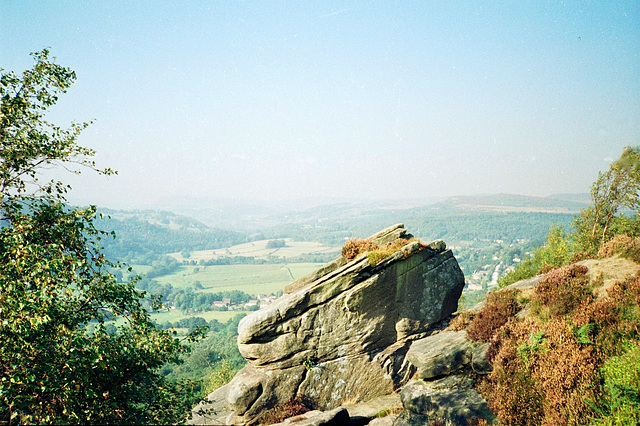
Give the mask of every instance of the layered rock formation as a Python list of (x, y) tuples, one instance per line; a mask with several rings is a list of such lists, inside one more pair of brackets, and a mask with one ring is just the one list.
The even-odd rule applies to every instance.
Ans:
[(464, 286), (464, 277), (454, 257), (442, 241), (424, 244), (418, 241), (411, 242), (403, 225), (396, 225), (368, 238), (380, 246), (398, 239), (406, 239), (406, 245), (374, 266), (365, 254), (349, 261), (341, 257), (312, 274), (288, 286), (286, 294), (271, 305), (247, 316), (239, 324), (238, 347), (249, 364), (236, 375), (228, 386), (226, 401), (234, 413), (229, 422), (253, 424), (261, 413), (296, 396), (302, 396), (320, 410), (331, 410), (344, 404), (367, 400), (392, 393), (408, 382), (416, 369), (405, 356), (413, 340), (425, 337), (432, 326), (457, 310), (457, 303)]

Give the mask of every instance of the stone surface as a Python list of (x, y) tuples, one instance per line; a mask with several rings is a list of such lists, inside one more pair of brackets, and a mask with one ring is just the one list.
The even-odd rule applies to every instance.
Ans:
[(413, 342), (407, 354), (407, 358), (417, 369), (418, 378), (423, 379), (428, 379), (449, 374), (459, 370), (470, 364), (472, 360), (473, 344), (467, 337), (466, 331), (448, 331), (439, 333)]
[(402, 409), (402, 405), (399, 393), (396, 393), (391, 394), (375, 398), (365, 402), (354, 404), (343, 405), (343, 407), (347, 409), (352, 423), (355, 424), (371, 424), (370, 420), (375, 419), (379, 414), (398, 412)]
[(371, 420), (372, 421), (367, 424), (369, 426), (392, 426), (397, 417), (398, 416), (392, 415), (388, 416)]
[(232, 389), (236, 389), (237, 385), (234, 382), (238, 375), (251, 375), (260, 381), (263, 391), (250, 405), (245, 411), (239, 411), (234, 409), (236, 415), (233, 419), (234, 423), (245, 424), (251, 424), (253, 420), (259, 416), (264, 410), (285, 402), (296, 396), (300, 384), (307, 374), (307, 370), (302, 366), (298, 366), (277, 371), (255, 368), (250, 365), (246, 365), (234, 378), (230, 384)]
[(324, 276), (340, 268), (345, 265), (347, 261), (344, 257), (340, 256), (325, 265), (317, 270), (310, 273), (294, 281), (288, 285), (284, 289), (285, 293), (292, 293), (311, 283)]
[(492, 367), (488, 361), (487, 356), (487, 351), (490, 343), (485, 343), (480, 345), (473, 350), (472, 357), (472, 367), (474, 372), (478, 374), (485, 375), (491, 373)]
[(347, 356), (319, 364), (310, 370), (298, 389), (299, 393), (308, 397), (318, 407), (322, 409), (331, 409), (341, 405), (345, 401), (351, 400), (356, 401), (365, 401), (380, 395), (386, 395), (394, 392), (394, 384), (392, 378), (383, 371), (382, 366), (374, 362), (365, 354), (351, 356)]
[(274, 424), (273, 426), (295, 425), (296, 426), (343, 426), (349, 424), (350, 420), (348, 411), (345, 408), (339, 407), (329, 411), (320, 412), (322, 411), (313, 411), (288, 419), (281, 423)]
[(477, 418), (491, 418), (492, 416), (485, 401), (478, 392), (465, 386), (450, 388), (434, 386), (427, 382), (419, 380), (410, 383), (401, 390), (401, 398), (404, 410), (395, 421), (393, 426), (423, 425), (435, 420), (443, 420), (450, 421), (457, 425), (464, 425), (468, 419)]
[(192, 411), (193, 414), (191, 419), (186, 422), (187, 425), (218, 425), (225, 424), (227, 419), (232, 413), (226, 400), (229, 390), (229, 385), (228, 384), (219, 388), (207, 396), (208, 401), (203, 403), (199, 403)]
[(226, 399), (229, 406), (238, 416), (242, 416), (254, 403), (262, 393), (263, 389), (262, 382), (264, 378), (264, 373), (258, 371), (248, 365), (237, 373), (228, 385), (229, 389)]
[[(412, 340), (423, 337), (431, 327), (457, 310), (457, 303), (464, 286), (464, 277), (451, 251), (440, 241), (429, 244), (408, 243), (407, 250), (395, 252), (374, 267), (364, 255), (349, 262), (338, 259), (289, 287), (290, 292), (268, 306), (243, 318), (238, 327), (238, 348), (249, 364), (232, 382), (227, 400), (240, 420), (249, 422), (262, 411), (298, 395), (309, 398), (317, 409), (330, 410), (348, 401), (357, 402), (393, 392), (408, 381), (415, 369), (405, 358)], [(409, 237), (403, 225), (397, 224), (368, 238), (380, 245), (400, 237)]]

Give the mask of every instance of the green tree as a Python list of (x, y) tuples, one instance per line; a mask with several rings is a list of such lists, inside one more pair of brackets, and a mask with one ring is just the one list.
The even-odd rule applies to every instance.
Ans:
[(637, 212), (640, 208), (640, 152), (639, 147), (625, 147), (620, 157), (611, 164), (608, 171), (599, 173), (597, 179), (591, 187), (591, 195), (593, 203), (590, 209), (586, 210), (581, 217), (584, 222), (583, 227), (590, 228), (589, 236), (593, 245), (597, 247), (607, 240), (612, 222), (618, 213), (624, 209), (630, 209)]
[[(91, 158), (94, 152), (77, 144), (78, 135), (88, 124), (73, 124), (67, 130), (45, 122), (44, 114), (75, 81), (75, 72), (56, 64), (46, 49), (34, 54), (35, 66), (20, 76), (0, 70), (0, 422), (19, 423), (75, 423), (124, 424), (174, 423), (182, 421), (196, 398), (191, 383), (168, 382), (158, 371), (166, 363), (178, 363), (188, 349), (173, 333), (155, 328), (141, 302), (146, 294), (134, 288), (134, 281), (121, 283), (110, 271), (117, 267), (102, 256), (99, 240), (107, 234), (95, 228), (96, 207), (72, 208), (65, 203), (65, 194), (69, 187), (58, 181), (41, 182), (38, 177), (43, 166), (62, 165), (68, 169), (78, 164), (105, 174), (114, 173), (110, 169), (98, 170)], [(117, 323), (107, 323), (105, 317), (121, 318)], [(196, 340), (202, 331), (197, 330), (187, 338)], [(115, 334), (113, 324), (118, 324)]]

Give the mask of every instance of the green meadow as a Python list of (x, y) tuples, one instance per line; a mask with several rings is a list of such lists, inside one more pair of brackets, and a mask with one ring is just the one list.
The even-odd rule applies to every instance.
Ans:
[(313, 254), (322, 255), (335, 253), (337, 257), (341, 247), (331, 247), (317, 242), (299, 241), (295, 241), (291, 238), (284, 238), (280, 240), (285, 242), (285, 246), (277, 248), (268, 248), (269, 240), (263, 240), (240, 244), (231, 247), (214, 250), (204, 250), (188, 252), (188, 257), (184, 257), (186, 252), (168, 254), (180, 262), (185, 261), (205, 261), (227, 257), (234, 257), (238, 256), (247, 257), (252, 257), (256, 259), (265, 260), (273, 257), (277, 257), (287, 259)]
[(294, 263), (290, 264), (243, 264), (237, 265), (183, 266), (175, 273), (154, 278), (158, 282), (165, 284), (171, 284), (174, 288), (193, 289), (198, 281), (203, 288), (198, 291), (207, 292), (217, 292), (235, 290), (239, 290), (252, 295), (265, 294), (271, 294), (283, 289), (289, 283), (321, 267), (322, 263)]

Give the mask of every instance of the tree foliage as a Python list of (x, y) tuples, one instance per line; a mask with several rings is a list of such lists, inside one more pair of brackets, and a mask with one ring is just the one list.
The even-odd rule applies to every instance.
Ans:
[[(545, 245), (535, 250), (532, 256), (521, 263), (517, 268), (501, 278), (499, 283), (502, 287), (522, 279), (530, 278), (538, 273), (547, 272), (551, 269), (563, 266), (572, 260), (597, 255), (601, 247), (618, 235), (625, 235), (630, 238), (640, 238), (640, 147), (625, 147), (620, 157), (611, 164), (608, 171), (599, 173), (597, 180), (592, 185), (591, 190), (592, 204), (573, 219), (573, 231), (565, 235), (561, 227), (555, 226), (550, 229)], [(636, 214), (628, 216), (624, 214), (624, 209), (632, 211)]]
[(629, 209), (638, 212), (640, 208), (640, 147), (625, 147), (620, 157), (611, 164), (608, 171), (599, 173), (597, 179), (591, 187), (591, 195), (593, 203), (590, 209), (582, 215), (591, 227), (589, 235), (597, 247), (607, 239), (613, 218), (623, 209)]
[[(96, 207), (72, 208), (65, 204), (66, 185), (54, 180), (44, 183), (38, 179), (44, 166), (59, 165), (69, 169), (78, 164), (108, 175), (114, 172), (109, 169), (98, 170), (91, 158), (93, 150), (78, 145), (77, 138), (88, 123), (73, 124), (67, 130), (46, 122), (44, 114), (75, 81), (75, 72), (56, 64), (46, 49), (34, 54), (35, 66), (20, 76), (0, 69), (0, 221), (0, 420), (12, 423), (72, 423), (125, 424), (174, 423), (182, 420), (191, 407), (195, 398), (190, 383), (168, 383), (158, 370), (165, 363), (177, 363), (188, 348), (170, 331), (155, 329), (141, 303), (146, 294), (134, 288), (134, 281), (120, 283), (110, 271), (116, 266), (102, 256), (99, 240), (106, 235), (95, 228)], [(117, 329), (105, 322), (105, 316), (119, 318)], [(195, 340), (202, 330), (197, 330), (187, 338)]]

